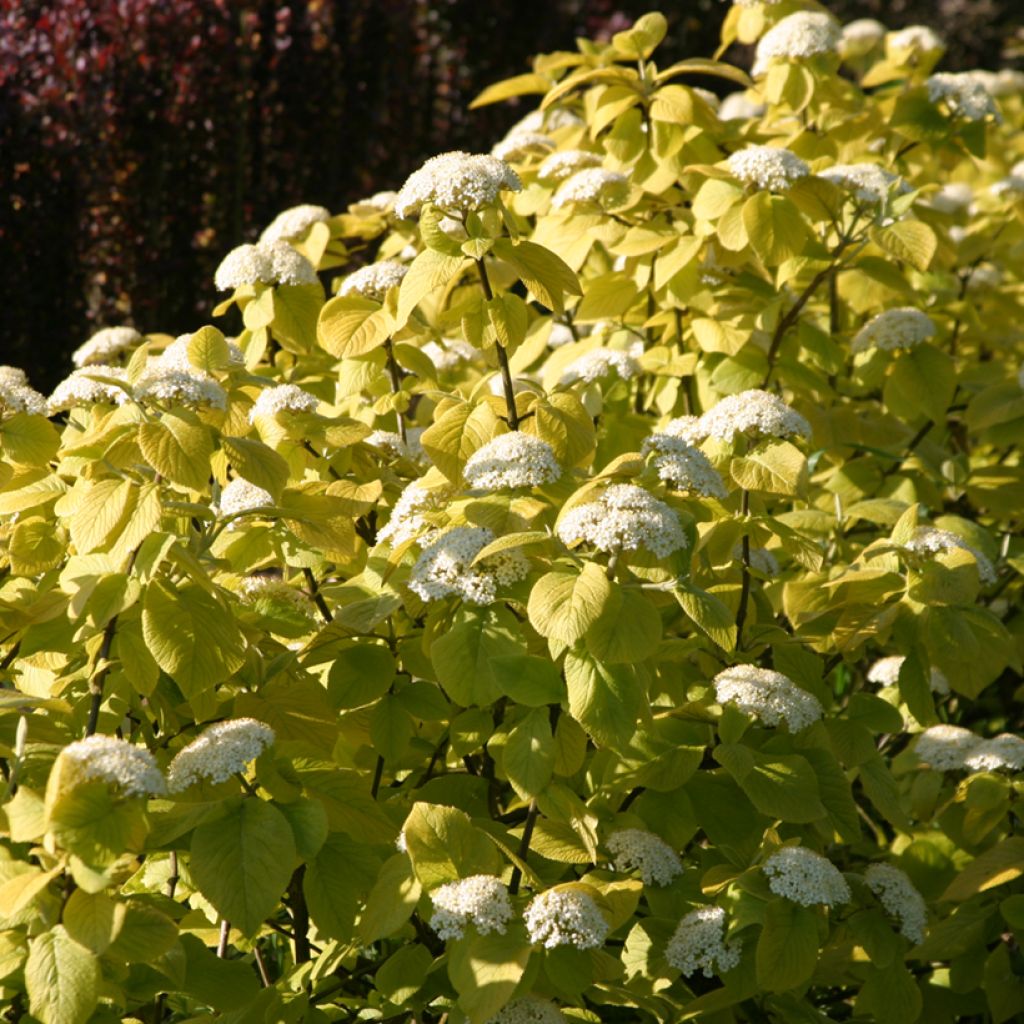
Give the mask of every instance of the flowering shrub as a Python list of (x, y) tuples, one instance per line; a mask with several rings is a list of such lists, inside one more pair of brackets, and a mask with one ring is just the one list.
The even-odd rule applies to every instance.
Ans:
[[(1014, 534), (1024, 493), (1021, 299), (1022, 189), (1013, 186), (1024, 117), (1024, 81), (978, 71), (967, 84), (934, 78), (941, 47), (932, 33), (843, 32), (817, 4), (746, 2), (727, 13), (722, 40), (757, 43), (754, 76), (715, 59), (656, 65), (665, 19), (650, 13), (605, 43), (538, 58), (533, 73), (489, 88), (478, 103), (536, 93), (541, 103), (491, 154), (450, 152), (429, 162), (400, 190), (335, 211), (285, 210), (257, 244), (228, 252), (215, 278), (245, 329), (233, 340), (209, 324), (181, 338), (113, 332), (87, 342), (49, 404), (14, 367), (0, 371), (3, 837), (0, 843), (0, 992), (16, 1018), (58, 1024), (121, 1019), (522, 1021), (1011, 1020), (1023, 1005), (1024, 841), (1017, 832), (1024, 746), (1019, 715), (1021, 541)], [(690, 81), (713, 76), (741, 90), (729, 109)]]

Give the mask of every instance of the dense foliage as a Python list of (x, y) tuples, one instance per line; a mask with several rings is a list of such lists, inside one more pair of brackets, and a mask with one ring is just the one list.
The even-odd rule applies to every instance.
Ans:
[[(291, 208), (218, 265), (219, 317), (242, 317), (235, 339), (209, 324), (179, 338), (107, 328), (75, 352), (76, 370), (46, 399), (13, 367), (0, 368), (0, 659), (0, 747), (5, 784), (0, 852), (0, 995), (10, 1021), (499, 1021), (1010, 1021), (1024, 1002), (1024, 836), (1020, 835), (1021, 506), (1024, 81), (1017, 73), (935, 73), (943, 43), (929, 30), (840, 25), (814, 2), (743, 0), (725, 18), (722, 43), (757, 43), (752, 75), (713, 58), (657, 63), (666, 19), (651, 13), (606, 41), (536, 58), (532, 71), (487, 89), (478, 104), (530, 96), (541, 105), (487, 154), (447, 153), (426, 162), (401, 188), (331, 210)], [(722, 101), (692, 82), (713, 80), (739, 90)]]

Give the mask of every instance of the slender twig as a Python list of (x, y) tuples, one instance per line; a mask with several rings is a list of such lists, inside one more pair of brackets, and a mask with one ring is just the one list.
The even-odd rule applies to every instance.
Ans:
[(378, 755), (371, 787), (371, 797), (376, 800), (379, 790), (382, 778), (384, 766), (384, 759), (382, 755)]
[[(518, 857), (525, 864), (527, 860), (531, 841), (538, 813), (537, 798), (533, 798), (529, 805), (523, 833), (518, 851)], [(509, 885), (509, 892), (513, 895), (517, 894), (520, 886), (522, 875), (521, 869), (516, 865), (511, 875)]]
[(292, 917), (294, 933), (294, 954), (296, 964), (308, 963), (311, 958), (310, 942), (308, 936), (310, 921), (303, 889), (303, 882), (305, 871), (305, 865), (300, 865), (293, 874), (288, 886), (290, 912)]
[(177, 885), (180, 879), (178, 867), (177, 851), (171, 850), (169, 856), (170, 873), (166, 883), (166, 894), (168, 898), (174, 899)]
[(228, 920), (222, 919), (220, 926), (220, 932), (217, 950), (217, 957), (221, 959), (226, 959), (227, 949), (231, 925)]
[[(516, 406), (514, 387), (508, 360), (508, 354), (500, 340), (496, 340), (496, 352), (500, 370), (506, 406), (508, 423), (511, 430), (516, 431), (519, 427), (519, 419)], [(491, 302), (494, 296), (487, 273), (486, 266), (482, 257), (475, 260), (485, 300)]]
[[(388, 337), (383, 346), (386, 356), (391, 385), (392, 394), (397, 395), (401, 392), (401, 374), (394, 354), (392, 342)], [(405, 418), (403, 412), (396, 408), (396, 416), (399, 434), (403, 442), (407, 442), (407, 436)]]
[(271, 987), (272, 983), (269, 977), (258, 943), (253, 942), (253, 950), (256, 962), (261, 979), (262, 987), (267, 988)]
[(331, 624), (332, 618), (330, 609), (319, 590), (319, 586), (310, 568), (303, 566), (303, 574), (309, 591), (315, 604), (326, 624)]

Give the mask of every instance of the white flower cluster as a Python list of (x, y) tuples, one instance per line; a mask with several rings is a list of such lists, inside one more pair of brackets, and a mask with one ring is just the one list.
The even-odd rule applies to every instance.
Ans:
[(918, 555), (927, 556), (955, 549), (964, 550), (973, 556), (976, 562), (980, 581), (985, 586), (995, 584), (997, 577), (995, 568), (987, 556), (962, 538), (952, 532), (928, 526), (920, 526), (903, 548), (907, 551)]
[(351, 212), (359, 216), (378, 215), (385, 214), (393, 210), (398, 193), (392, 190), (381, 191), (350, 204), (349, 208)]
[(711, 498), (725, 499), (728, 493), (721, 476), (701, 450), (688, 443), (681, 437), (668, 433), (654, 433), (643, 441), (642, 454), (654, 453), (652, 463), (660, 479), (676, 490), (692, 491)]
[(233, 479), (222, 488), (219, 505), (214, 509), (221, 518), (251, 511), (274, 504), (273, 496), (267, 491), (240, 477)]
[(888, 913), (899, 921), (900, 933), (916, 944), (924, 940), (927, 921), (927, 907), (925, 901), (906, 874), (890, 864), (870, 864), (864, 873), (865, 882)]
[[(167, 346), (153, 364), (169, 370), (175, 370), (195, 375), (204, 372), (190, 362), (189, 353), (189, 348), (193, 335), (189, 333), (177, 337), (172, 343)], [(244, 355), (240, 348), (233, 341), (227, 341), (228, 353), (228, 366), (237, 367), (244, 365)]]
[(249, 422), (254, 423), (261, 417), (275, 417), (281, 412), (296, 413), (315, 413), (319, 406), (319, 398), (293, 384), (285, 383), (262, 389), (249, 412)]
[(181, 750), (170, 763), (167, 773), (167, 782), (170, 792), (177, 793), (204, 779), (216, 784), (228, 780), (232, 775), (244, 771), (247, 765), (272, 745), (275, 739), (274, 730), (264, 723), (251, 718), (239, 718), (218, 723), (208, 728), (198, 737)]
[(260, 243), (265, 244), (299, 238), (314, 224), (324, 222), (330, 219), (330, 211), (321, 205), (302, 204), (288, 209), (277, 215), (260, 236)]
[[(898, 684), (899, 674), (903, 664), (906, 660), (904, 656), (888, 656), (877, 660), (870, 667), (867, 674), (867, 680), (882, 686), (893, 686)], [(931, 666), (929, 684), (932, 691), (941, 694), (948, 694), (950, 690), (949, 682), (945, 675), (937, 668)]]
[(936, 335), (935, 324), (928, 315), (913, 307), (897, 307), (876, 315), (857, 331), (851, 343), (851, 353), (858, 353), (874, 348), (888, 350), (909, 349), (925, 342)]
[(754, 8), (762, 5), (769, 6), (782, 2), (782, 0), (733, 0), (733, 6), (744, 8)]
[(675, 511), (642, 488), (631, 484), (614, 484), (606, 489), (596, 500), (575, 506), (563, 515), (557, 527), (557, 535), (568, 547), (583, 541), (604, 552), (635, 551), (642, 545), (659, 558), (664, 558), (688, 544)]
[(861, 48), (873, 45), (883, 40), (887, 32), (886, 26), (875, 19), (864, 18), (855, 20), (841, 27), (840, 48)]
[(296, 285), (315, 284), (317, 280), (316, 271), (308, 260), (284, 241), (265, 242), (245, 244), (235, 248), (222, 260), (215, 273), (214, 281), (216, 289), (223, 291), (255, 284)]
[(754, 188), (776, 192), (785, 191), (795, 182), (808, 176), (810, 172), (808, 165), (798, 156), (786, 148), (763, 145), (752, 145), (731, 154), (726, 162), (729, 172), (743, 184)]
[(749, 390), (725, 397), (700, 417), (696, 429), (706, 437), (712, 437), (727, 442), (733, 441), (738, 433), (753, 438), (771, 437), (810, 436), (811, 428), (807, 420), (772, 393), (757, 389)]
[(566, 1024), (566, 1019), (552, 1002), (533, 996), (528, 996), (511, 1002), (504, 1007), (493, 1017), (488, 1020), (486, 1024)]
[(715, 974), (730, 970), (738, 965), (741, 951), (738, 945), (725, 943), (726, 914), (722, 908), (715, 906), (699, 907), (683, 917), (666, 947), (665, 956), (667, 962), (688, 977), (700, 970), (704, 976), (710, 978)]
[(941, 186), (939, 190), (929, 198), (928, 205), (939, 212), (952, 214), (969, 209), (974, 199), (974, 191), (971, 185), (965, 182), (951, 182)]
[(964, 727), (942, 724), (925, 729), (917, 739), (915, 751), (919, 760), (937, 771), (953, 771), (966, 769), (973, 771), (990, 771), (1002, 768), (1019, 772), (1024, 766), (1024, 740), (1014, 734), (1004, 733), (986, 741)]
[(599, 154), (589, 151), (577, 149), (570, 149), (549, 154), (540, 165), (537, 170), (538, 179), (548, 181), (561, 182), (582, 170), (601, 166), (602, 159)]
[(745, 120), (761, 116), (766, 109), (764, 104), (750, 97), (746, 91), (735, 91), (724, 97), (719, 104), (718, 116), (721, 121), (736, 120)]
[(393, 546), (397, 546), (418, 536), (429, 524), (423, 513), (440, 510), (446, 504), (449, 494), (445, 491), (430, 490), (417, 480), (412, 480), (404, 489), (395, 503), (388, 521), (377, 533), (377, 542), (388, 542)]
[(524, 487), (533, 487), (556, 481), (562, 472), (551, 446), (540, 438), (517, 431), (497, 436), (472, 453), (464, 468), (464, 478), (471, 488), (490, 491)]
[(257, 607), (266, 602), (290, 605), (293, 610), (309, 618), (315, 618), (315, 605), (305, 593), (290, 586), (284, 580), (273, 576), (255, 575), (244, 578), (239, 585), (239, 593), (245, 602)]
[(462, 939), (467, 925), (472, 924), (480, 934), (485, 935), (494, 932), (504, 934), (508, 922), (513, 915), (507, 888), (498, 878), (488, 875), (476, 875), (443, 885), (431, 893), (434, 911), (429, 924), (442, 940)]
[(683, 865), (675, 851), (661, 838), (650, 832), (638, 829), (623, 829), (612, 834), (607, 841), (607, 847), (613, 856), (615, 869), (622, 873), (638, 870), (645, 885), (667, 886), (683, 871)]
[(671, 419), (662, 430), (663, 434), (681, 439), (691, 445), (696, 445), (707, 439), (707, 434), (702, 431), (700, 424), (700, 417), (693, 415), (685, 415)]
[(549, 153), (555, 146), (554, 141), (547, 135), (540, 132), (520, 132), (507, 137), (495, 144), (491, 151), (491, 155), (503, 161), (510, 162), (521, 162), (533, 157)]
[(623, 200), (630, 184), (626, 175), (600, 167), (588, 167), (574, 173), (562, 182), (552, 197), (551, 204), (552, 209), (559, 209), (571, 204), (594, 204), (605, 205), (614, 204)]
[(900, 195), (907, 192), (911, 189), (899, 176), (871, 163), (857, 163), (853, 164), (841, 164), (816, 172), (818, 177), (831, 182), (837, 186), (851, 192), (858, 201), (875, 205), (884, 203), (893, 191)]
[(473, 561), (482, 549), (495, 539), (493, 532), (485, 527), (457, 526), (441, 534), (424, 547), (410, 574), (408, 587), (426, 602), (453, 595), (475, 604), (490, 604), (495, 600), (497, 587), (513, 583), (525, 577), (529, 571), (529, 563), (519, 550), (500, 552), (474, 565)]
[(609, 930), (608, 924), (593, 899), (585, 892), (567, 889), (563, 890), (549, 889), (535, 897), (527, 907), (524, 918), (531, 943), (542, 945), (549, 949), (564, 945), (572, 945), (582, 950), (596, 948), (603, 945)]
[(369, 264), (347, 276), (342, 283), (338, 293), (342, 296), (357, 296), (382, 302), (390, 288), (399, 285), (409, 270), (407, 266), (395, 260), (385, 260), (375, 263)]
[(5, 416), (20, 413), (26, 413), (36, 415), (47, 416), (47, 398), (24, 382), (26, 378), (23, 373), (20, 381), (14, 376), (8, 376), (4, 379), (0, 379), (0, 415)]
[(395, 213), (402, 219), (416, 216), (425, 203), (432, 203), (445, 212), (463, 214), (494, 204), (501, 190), (521, 191), (521, 182), (516, 172), (502, 160), (490, 154), (471, 154), (461, 151), (453, 151), (433, 157), (407, 179), (395, 199)]
[(945, 45), (941, 37), (934, 32), (930, 27), (922, 25), (913, 25), (897, 31), (889, 33), (887, 37), (887, 48), (892, 52), (903, 53), (909, 51), (924, 53), (933, 53), (943, 50)]
[(217, 409), (227, 409), (227, 395), (219, 383), (207, 374), (197, 369), (184, 370), (166, 366), (157, 359), (150, 362), (136, 384), (134, 390), (135, 398), (139, 401), (162, 401), (183, 404), (192, 407), (208, 406)]
[(850, 888), (842, 874), (830, 860), (800, 845), (780, 848), (766, 860), (762, 867), (769, 880), (769, 889), (776, 894), (804, 906), (821, 904), (830, 905), (849, 902), (851, 898)]
[(123, 326), (104, 328), (95, 333), (73, 353), (72, 360), (75, 366), (80, 368), (88, 365), (105, 363), (119, 356), (142, 340), (142, 336), (135, 328)]
[(471, 345), (459, 338), (443, 338), (440, 343), (435, 341), (430, 341), (424, 344), (421, 348), (422, 353), (427, 356), (438, 371), (446, 371), (455, 369), (465, 362), (473, 361), (477, 356), (477, 350)]
[(47, 401), (47, 415), (52, 416), (77, 406), (88, 406), (99, 403), (121, 405), (129, 398), (128, 392), (116, 386), (93, 378), (100, 376), (128, 382), (125, 368), (113, 366), (91, 365), (75, 370), (56, 387)]
[(984, 120), (989, 117), (999, 118), (999, 111), (991, 95), (986, 87), (984, 79), (972, 72), (953, 73), (944, 72), (931, 75), (927, 80), (926, 84), (930, 101), (944, 106), (952, 116), (958, 116), (969, 121)]
[(840, 28), (834, 18), (826, 13), (801, 11), (785, 17), (765, 33), (757, 44), (752, 73), (755, 77), (766, 72), (772, 61), (779, 59), (801, 59), (835, 51), (840, 40)]
[(584, 123), (580, 117), (570, 110), (563, 108), (551, 108), (545, 111), (538, 109), (532, 110), (511, 127), (506, 134), (506, 139), (518, 134), (537, 132), (553, 133), (565, 128), (571, 128), (582, 127)]
[(784, 720), (792, 734), (801, 731), (823, 717), (823, 708), (816, 697), (798, 686), (782, 673), (748, 664), (737, 664), (718, 673), (713, 680), (717, 702), (721, 704), (732, 703), (741, 711), (757, 718), (765, 725), (774, 727)]
[(117, 786), (126, 796), (158, 796), (167, 792), (167, 785), (152, 755), (145, 749), (113, 737), (92, 735), (70, 744), (62, 750), (60, 757), (74, 766), (77, 775), (86, 781), (99, 781)]
[(600, 347), (589, 350), (570, 363), (564, 370), (558, 382), (562, 385), (567, 385), (579, 380), (589, 384), (613, 374), (625, 380), (631, 379), (640, 372), (640, 365), (629, 353), (617, 350)]
[[(749, 551), (749, 567), (767, 577), (777, 577), (781, 570), (779, 563), (772, 553), (765, 548), (751, 547)], [(738, 542), (731, 551), (731, 557), (735, 560), (742, 560), (742, 542)]]

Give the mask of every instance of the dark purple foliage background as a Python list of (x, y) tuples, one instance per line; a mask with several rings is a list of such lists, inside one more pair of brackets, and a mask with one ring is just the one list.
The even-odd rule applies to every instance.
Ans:
[[(99, 326), (130, 322), (145, 331), (181, 332), (199, 325), (216, 299), (210, 282), (217, 262), (233, 246), (251, 238), (281, 209), (305, 201), (341, 210), (348, 202), (382, 188), (396, 187), (426, 156), (455, 147), (484, 151), (528, 108), (505, 105), (468, 112), (469, 101), (490, 82), (525, 71), (533, 53), (572, 47), (575, 35), (608, 36), (658, 4), (652, 0), (521, 0), (496, 3), (477, 0), (293, 0), (277, 3), (248, 0), (59, 0), (49, 3), (0, 0), (0, 361), (27, 367), (37, 388), (48, 389), (68, 372), (68, 354)], [(840, 0), (827, 5), (841, 18), (878, 15), (893, 28), (924, 20), (952, 40), (947, 67), (995, 66), (1020, 44), (1024, 12), (1018, 0)], [(724, 6), (714, 0), (662, 4), (671, 24), (661, 61), (713, 52)]]

